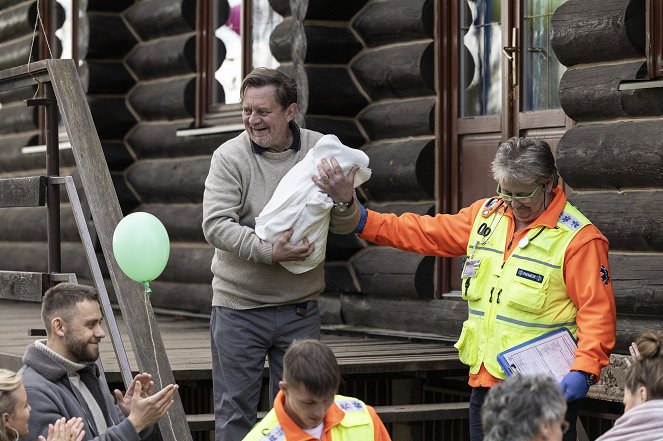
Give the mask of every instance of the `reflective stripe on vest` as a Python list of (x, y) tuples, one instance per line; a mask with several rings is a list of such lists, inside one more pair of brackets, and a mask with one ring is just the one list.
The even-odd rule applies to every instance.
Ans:
[[(361, 401), (355, 398), (336, 395), (333, 403), (344, 412), (344, 417), (342, 421), (331, 429), (332, 441), (374, 441), (374, 428), (372, 419), (365, 404)], [(244, 439), (244, 441), (286, 441), (286, 436), (279, 422), (275, 411), (272, 409), (251, 431)]]
[[(504, 255), (509, 222), (498, 222), (503, 210), (501, 209), (484, 219), (479, 212), (474, 222), (466, 255), (480, 260), (475, 276), (462, 279), (461, 287), (462, 297), (468, 301), (469, 313), (456, 346), (461, 361), (470, 367), (470, 373), (477, 374), (482, 363), (495, 378), (505, 379), (505, 374), (497, 362), (497, 353), (561, 327), (569, 329), (575, 338), (577, 329), (576, 320), (577, 309), (569, 297), (564, 280), (564, 256), (569, 243), (581, 228), (591, 223), (573, 206), (567, 202), (555, 228), (543, 228), (536, 238), (532, 239), (542, 227), (533, 228), (526, 233), (529, 241), (524, 247), (517, 247), (505, 262)], [(483, 223), (494, 226), (489, 236), (482, 236), (479, 232)]]

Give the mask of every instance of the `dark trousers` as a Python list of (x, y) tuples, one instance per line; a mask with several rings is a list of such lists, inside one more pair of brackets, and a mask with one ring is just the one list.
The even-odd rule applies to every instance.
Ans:
[[(469, 415), (470, 437), (470, 441), (483, 441), (483, 431), (481, 421), (481, 408), (488, 392), (491, 389), (483, 387), (472, 388), (469, 406)], [(577, 434), (576, 425), (578, 410), (578, 401), (567, 403), (567, 410), (565, 418), (570, 424), (569, 430), (564, 434), (563, 441), (577, 441)]]
[(211, 317), (211, 338), (213, 393), (215, 404), (215, 441), (238, 441), (243, 439), (257, 421), (257, 414), (265, 360), (267, 355), (270, 371), (270, 407), (279, 388), (283, 367), (283, 354), (294, 339), (320, 339), (320, 315), (317, 302), (310, 301), (305, 304), (260, 308), (244, 310), (236, 310), (220, 307), (213, 307)]

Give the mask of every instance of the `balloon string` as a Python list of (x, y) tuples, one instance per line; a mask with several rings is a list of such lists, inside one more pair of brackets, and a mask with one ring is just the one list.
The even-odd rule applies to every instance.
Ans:
[[(157, 372), (161, 388), (163, 388), (162, 377), (160, 371), (159, 363), (157, 359), (156, 346), (154, 340), (154, 336), (152, 326), (152, 322), (148, 306), (148, 296), (152, 291), (149, 285), (149, 282), (144, 282), (145, 290), (144, 302), (146, 315), (148, 322), (150, 333), (150, 337), (154, 353), (154, 358), (157, 370)], [(176, 438), (170, 414), (170, 408), (166, 414), (168, 417), (169, 425), (174, 439)]]

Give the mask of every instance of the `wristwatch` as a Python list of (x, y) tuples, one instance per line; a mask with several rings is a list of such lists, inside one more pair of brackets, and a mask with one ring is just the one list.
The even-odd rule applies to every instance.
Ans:
[(354, 198), (353, 198), (348, 202), (342, 202), (334, 203), (333, 207), (336, 211), (338, 213), (343, 213), (347, 212), (354, 202)]
[(597, 379), (596, 375), (581, 371), (579, 372), (584, 375), (588, 386), (591, 386), (597, 383)]

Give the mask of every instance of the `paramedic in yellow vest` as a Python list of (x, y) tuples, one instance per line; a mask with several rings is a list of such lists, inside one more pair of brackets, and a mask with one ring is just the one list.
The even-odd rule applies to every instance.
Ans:
[(615, 343), (616, 315), (608, 262), (608, 240), (579, 210), (569, 203), (558, 181), (558, 175), (552, 151), (545, 141), (528, 138), (511, 138), (499, 146), (492, 164), (492, 172), (497, 185), (496, 196), (479, 200), (454, 215), (440, 214), (433, 217), (406, 213), (400, 216), (375, 212), (360, 206), (362, 215), (355, 231), (361, 239), (429, 256), (465, 256), (461, 279), (462, 298), (468, 302), (468, 316), (456, 345), (461, 361), (469, 366), (469, 383), (472, 388), (470, 403), (470, 435), (472, 441), (482, 440), (480, 409), (489, 388), (503, 380), (506, 376), (495, 358), (499, 352), (556, 329), (566, 328), (577, 338), (578, 346), (570, 373), (563, 378), (561, 386), (568, 404), (567, 419), (572, 425), (563, 440), (576, 440), (577, 400), (585, 396), (590, 385), (597, 381), (602, 367), (606, 366)]
[(337, 395), (340, 379), (340, 370), (335, 357), (330, 348), (318, 340), (299, 340), (292, 343), (284, 355), (283, 379), (279, 384), (280, 389), (274, 400), (274, 407), (251, 431), (244, 439), (245, 441), (391, 441), (390, 436), (373, 408), (354, 398)]

